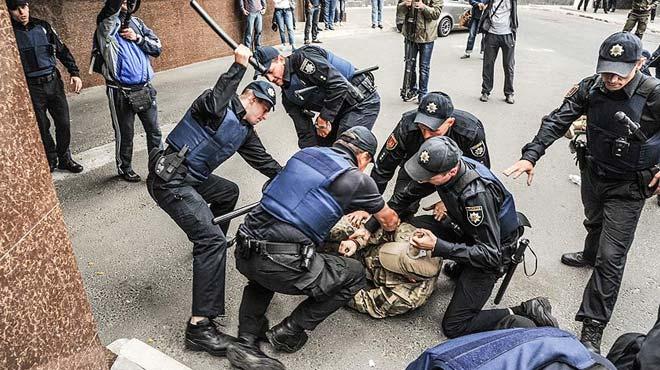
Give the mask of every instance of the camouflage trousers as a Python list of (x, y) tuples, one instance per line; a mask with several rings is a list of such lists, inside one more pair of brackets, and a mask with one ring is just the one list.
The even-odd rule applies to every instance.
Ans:
[(642, 39), (644, 33), (647, 27), (650, 15), (650, 11), (648, 12), (639, 12), (631, 11), (629, 14), (623, 30), (625, 32), (631, 32), (637, 23), (637, 29), (636, 27), (635, 35)]
[[(371, 236), (366, 247), (358, 252), (357, 256), (364, 265), (369, 283), (368, 287), (359, 291), (346, 305), (360, 312), (368, 314), (375, 318), (382, 318), (399, 315), (419, 307), (426, 303), (436, 287), (437, 277), (414, 279), (388, 270), (382, 267), (379, 262), (379, 249), (383, 243), (395, 241), (408, 241), (415, 229), (411, 224), (402, 223), (393, 235), (380, 231)], [(330, 232), (329, 241), (336, 243), (346, 239), (356, 230), (343, 218)]]

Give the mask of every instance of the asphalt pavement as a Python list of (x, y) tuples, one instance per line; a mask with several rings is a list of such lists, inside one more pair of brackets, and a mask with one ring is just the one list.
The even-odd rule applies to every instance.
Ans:
[[(74, 154), (88, 167), (83, 174), (70, 176), (58, 171), (54, 176), (65, 218), (102, 341), (107, 344), (120, 337), (137, 338), (152, 345), (194, 369), (214, 369), (231, 368), (227, 360), (188, 351), (183, 348), (183, 334), (191, 303), (191, 243), (162, 210), (150, 199), (144, 182), (132, 185), (117, 179), (114, 164), (113, 135), (103, 88), (97, 86), (70, 98)], [(573, 16), (552, 9), (521, 7), (516, 55), (515, 106), (504, 103), (501, 63), (496, 68), (495, 88), (488, 103), (479, 102), (482, 62), (477, 53), (467, 60), (460, 60), (468, 33), (459, 31), (436, 41), (432, 61), (430, 89), (448, 92), (457, 108), (472, 112), (484, 122), (494, 170), (498, 174), (520, 157), (520, 148), (534, 136), (542, 117), (560, 104), (565, 93), (576, 83), (594, 71), (599, 43), (622, 26)], [(578, 172), (566, 140), (560, 139), (538, 164), (533, 186), (527, 187), (523, 181), (501, 178), (515, 197), (518, 209), (526, 213), (534, 227), (526, 233), (538, 258), (538, 272), (528, 279), (519, 268), (501, 306), (506, 307), (538, 295), (549, 296), (561, 327), (576, 333), (581, 327), (573, 320), (591, 271), (567, 267), (558, 262), (562, 253), (581, 250), (585, 234), (578, 188), (567, 177)], [(298, 353), (276, 355), (291, 369), (402, 369), (426, 348), (445, 340), (439, 326), (454, 285), (442, 276), (434, 296), (420, 309), (400, 317), (377, 320), (343, 308), (314, 330), (307, 345)], [(403, 72), (403, 45), (401, 36), (393, 30), (394, 8), (385, 10), (386, 30), (370, 29), (370, 8), (348, 9), (350, 25), (321, 33), (322, 45), (360, 67), (380, 65), (375, 75), (383, 106), (374, 131), (382, 144), (404, 111), (417, 108), (414, 104), (402, 102), (398, 96)], [(654, 322), (660, 298), (660, 260), (657, 253), (657, 231), (660, 207), (649, 201), (641, 216), (615, 312), (603, 338), (606, 350), (621, 333), (633, 331), (646, 332)], [(227, 69), (232, 60), (223, 58), (158, 73), (153, 84), (158, 88), (159, 121), (167, 131), (178, 121), (195, 97)], [(282, 164), (297, 150), (294, 128), (280, 104), (277, 109), (257, 130), (265, 146)], [(265, 178), (235, 155), (215, 172), (241, 185), (239, 205), (257, 201)], [(227, 316), (222, 322), (227, 333), (236, 334), (238, 308), (245, 280), (235, 269), (232, 249), (227, 262)], [(302, 298), (276, 295), (267, 314), (273, 325), (285, 317)], [(137, 122), (134, 161), (136, 171), (146, 177), (145, 140)], [(654, 50), (660, 41), (660, 36), (652, 32), (643, 39), (647, 49)], [(239, 223), (233, 223), (230, 234)]]

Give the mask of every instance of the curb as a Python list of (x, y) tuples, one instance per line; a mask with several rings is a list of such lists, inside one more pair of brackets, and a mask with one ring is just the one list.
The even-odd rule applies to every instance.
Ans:
[[(598, 13), (585, 13), (577, 12), (573, 9), (566, 6), (560, 6), (558, 10), (550, 8), (535, 8), (537, 9), (541, 9), (549, 11), (557, 11), (562, 12), (565, 14), (580, 17), (597, 21), (619, 25), (625, 25), (625, 21), (616, 20), (603, 18), (598, 16)], [(648, 32), (656, 34), (660, 34), (660, 30), (655, 30), (651, 28), (647, 27), (646, 32)]]

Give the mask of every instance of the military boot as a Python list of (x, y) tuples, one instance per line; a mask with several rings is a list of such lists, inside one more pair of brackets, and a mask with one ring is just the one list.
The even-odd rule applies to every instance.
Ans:
[(567, 253), (563, 254), (561, 258), (561, 262), (566, 265), (574, 267), (593, 267), (596, 262), (585, 259), (583, 252), (575, 252), (573, 253)]
[(284, 370), (285, 366), (278, 360), (268, 356), (260, 349), (257, 343), (258, 338), (256, 336), (247, 334), (249, 335), (241, 335), (238, 341), (230, 344), (227, 351), (227, 358), (234, 367), (245, 370)]
[(583, 324), (580, 341), (588, 350), (595, 353), (600, 354), (600, 348), (603, 332), (606, 324), (593, 319), (585, 318)]
[(527, 317), (535, 323), (539, 327), (549, 326), (554, 327), (558, 327), (558, 321), (551, 315), (552, 308), (549, 299), (546, 297), (537, 297), (521, 303), (520, 306), (512, 308), (512, 311), (516, 314)]
[(237, 339), (219, 331), (212, 320), (206, 318), (195, 324), (188, 322), (185, 334), (185, 347), (190, 350), (195, 351), (204, 351), (216, 356), (225, 356), (228, 345)]
[(276, 350), (289, 353), (295, 352), (302, 348), (308, 339), (308, 335), (306, 334), (304, 329), (297, 325), (289, 318), (285, 318), (281, 323), (275, 326), (266, 332), (266, 337)]

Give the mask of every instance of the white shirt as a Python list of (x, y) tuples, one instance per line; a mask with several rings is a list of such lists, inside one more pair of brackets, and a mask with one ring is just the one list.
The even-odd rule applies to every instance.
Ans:
[(293, 3), (289, 0), (274, 0), (275, 8), (280, 9), (284, 9), (293, 7), (292, 4)]
[(510, 16), (511, 10), (511, 0), (501, 0), (502, 2), (496, 12), (494, 12), (499, 2), (498, 0), (494, 0), (493, 6), (491, 9), (491, 28), (487, 31), (492, 34), (501, 35), (511, 34), (510, 22), (511, 20)]

